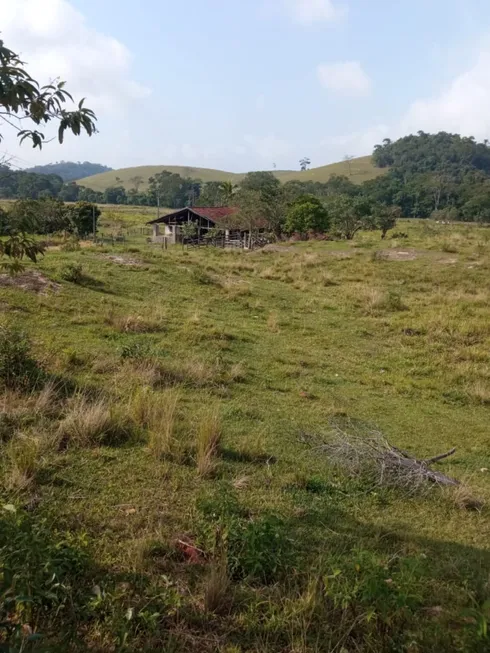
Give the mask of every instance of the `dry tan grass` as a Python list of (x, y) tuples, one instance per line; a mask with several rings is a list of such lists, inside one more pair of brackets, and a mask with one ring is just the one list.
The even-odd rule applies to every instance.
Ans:
[(231, 366), (231, 367), (227, 373), (227, 380), (230, 382), (240, 382), (245, 380), (246, 376), (246, 371), (245, 367), (243, 363), (239, 362)]
[(269, 314), (267, 321), (267, 327), (270, 332), (275, 333), (279, 333), (280, 331), (279, 323), (277, 314), (275, 311), (271, 311)]
[(319, 278), (319, 282), (325, 287), (329, 287), (338, 285), (338, 283), (333, 276), (331, 272), (327, 270), (323, 270), (320, 275)]
[(119, 314), (111, 309), (105, 317), (105, 323), (121, 333), (151, 333), (161, 331), (164, 327), (164, 315), (155, 311), (149, 316), (144, 316), (135, 314), (123, 315)]
[(450, 488), (447, 490), (447, 494), (454, 505), (463, 510), (472, 510), (481, 511), (486, 503), (483, 500), (475, 497), (466, 485), (462, 484), (454, 488)]
[(61, 446), (95, 446), (105, 444), (117, 444), (127, 439), (131, 434), (131, 428), (127, 415), (121, 409), (110, 404), (108, 400), (101, 398), (94, 401), (89, 400), (86, 396), (79, 394), (74, 397), (68, 405), (65, 416), (59, 426), (58, 436)]
[(205, 582), (204, 593), (204, 607), (206, 612), (211, 613), (218, 613), (224, 609), (227, 603), (227, 596), (230, 588), (231, 582), (228, 572), (226, 555), (223, 553), (217, 559), (212, 561), (209, 568), (209, 572)]
[(210, 475), (215, 468), (216, 464), (215, 460), (218, 454), (222, 435), (220, 413), (218, 406), (210, 406), (205, 409), (200, 417), (197, 427), (197, 467), (198, 475), (202, 477)]
[(7, 490), (22, 490), (31, 484), (39, 467), (39, 461), (41, 449), (41, 439), (30, 434), (26, 434), (18, 433), (13, 436), (5, 447), (3, 454), (5, 464), (3, 483)]
[(479, 404), (490, 405), (490, 382), (480, 379), (475, 382), (469, 387), (468, 392), (472, 400)]
[(138, 425), (147, 429), (148, 433), (148, 445), (153, 454), (158, 458), (162, 457), (171, 453), (174, 440), (175, 429), (180, 393), (177, 389), (168, 389), (162, 392), (156, 392), (148, 388), (141, 388), (134, 393), (130, 403), (130, 410), (132, 418)]

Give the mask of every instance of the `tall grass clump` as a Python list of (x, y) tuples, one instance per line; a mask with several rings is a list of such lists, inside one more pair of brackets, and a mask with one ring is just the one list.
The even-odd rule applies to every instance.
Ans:
[(218, 406), (211, 406), (202, 413), (197, 426), (197, 470), (200, 477), (208, 476), (214, 471), (216, 464), (216, 458), (219, 452), (220, 444), (222, 436), (220, 412)]
[(148, 431), (148, 445), (151, 451), (158, 459), (171, 453), (175, 438), (175, 431), (180, 393), (178, 389), (170, 388), (162, 392), (155, 392), (148, 388), (136, 391), (131, 402), (131, 416), (137, 423)]
[(112, 406), (104, 397), (93, 401), (82, 394), (77, 394), (69, 405), (64, 418), (59, 425), (58, 435), (61, 446), (75, 446), (84, 447), (104, 445), (116, 445), (128, 440), (132, 432), (131, 425), (127, 416), (117, 407)]
[(33, 480), (38, 468), (41, 445), (40, 439), (32, 435), (22, 434), (16, 434), (10, 440), (5, 447), (2, 453), (3, 463), (3, 483), (7, 490), (21, 490), (26, 488)]
[(0, 384), (9, 389), (26, 390), (32, 389), (43, 380), (43, 370), (31, 353), (31, 344), (27, 334), (16, 326), (5, 324), (0, 324)]

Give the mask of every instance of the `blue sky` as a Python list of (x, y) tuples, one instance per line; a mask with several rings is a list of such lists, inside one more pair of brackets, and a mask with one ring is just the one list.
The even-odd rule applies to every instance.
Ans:
[(388, 136), (394, 138), (419, 129), (459, 131), (482, 139), (490, 135), (490, 3), (480, 0), (179, 0), (141, 0), (137, 5), (119, 0), (10, 0), (7, 8), (0, 4), (0, 22), (7, 45), (21, 51), (41, 79), (61, 75), (77, 95), (87, 95), (87, 103), (98, 111), (100, 133), (94, 138), (69, 139), (63, 149), (51, 142), (40, 154), (28, 148), (17, 149), (13, 138), (6, 137), (1, 148), (15, 154), (19, 165), (63, 159), (92, 160), (118, 167), (151, 164), (177, 164), (237, 170), (296, 168), (300, 157), (309, 156), (315, 166), (342, 159), (344, 155), (370, 154), (373, 144)]

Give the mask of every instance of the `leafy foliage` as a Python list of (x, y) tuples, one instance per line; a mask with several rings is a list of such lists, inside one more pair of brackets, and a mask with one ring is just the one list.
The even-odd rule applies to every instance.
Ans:
[(53, 537), (45, 521), (36, 522), (27, 514), (16, 510), (11, 504), (2, 507), (0, 514), (0, 641), (7, 645), (1, 650), (12, 651), (23, 651), (43, 637), (35, 631), (37, 619), (48, 610), (53, 610), (53, 614), (62, 615), (72, 609), (75, 596), (81, 593), (77, 580), (87, 565), (87, 556), (83, 540), (72, 536)]
[[(65, 106), (68, 101), (73, 101), (72, 97), (65, 87), (65, 82), (59, 81), (42, 86), (27, 72), (18, 54), (7, 48), (0, 39), (0, 106), (2, 110), (2, 122), (8, 126), (16, 129), (20, 144), (27, 140), (31, 142), (33, 147), (40, 149), (47, 140), (44, 134), (36, 128), (46, 126), (54, 120), (58, 125), (58, 142), (63, 143), (65, 132), (69, 131), (78, 136), (83, 130), (90, 136), (96, 132), (95, 122), (96, 118), (94, 112), (84, 106), (84, 99), (80, 100), (76, 109), (72, 111), (66, 110)], [(23, 120), (34, 123), (34, 128), (23, 128)], [(2, 136), (0, 132), (0, 141)]]
[(307, 237), (309, 232), (322, 233), (327, 232), (330, 224), (329, 214), (319, 199), (313, 196), (304, 195), (296, 199), (290, 206), (286, 217), (285, 226), (285, 231), (290, 234), (295, 232), (300, 234), (303, 238)]
[(441, 132), (437, 134), (420, 133), (405, 137), (393, 142), (388, 139), (374, 149), (373, 160), (378, 167), (390, 167), (390, 173), (363, 184), (363, 192), (375, 200), (385, 204), (399, 206), (404, 217), (416, 217), (425, 218), (440, 210), (454, 210), (451, 219), (462, 218), (466, 220), (486, 222), (490, 219), (490, 148), (488, 142), (477, 143), (474, 138)]

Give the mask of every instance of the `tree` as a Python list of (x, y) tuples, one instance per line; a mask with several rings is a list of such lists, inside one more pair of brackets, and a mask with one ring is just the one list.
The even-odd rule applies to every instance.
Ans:
[(270, 172), (250, 172), (245, 177), (240, 186), (240, 191), (237, 196), (245, 194), (246, 202), (248, 205), (250, 199), (254, 198), (253, 202), (257, 205), (256, 209), (260, 212), (262, 223), (278, 236), (281, 234), (286, 212), (286, 195), (278, 179)]
[(285, 225), (285, 231), (290, 234), (295, 233), (299, 233), (302, 239), (306, 239), (309, 232), (322, 233), (328, 231), (330, 224), (330, 217), (328, 213), (320, 200), (313, 196), (304, 195), (296, 199), (290, 207), (287, 213)]
[(376, 207), (375, 220), (375, 224), (377, 228), (381, 230), (382, 233), (381, 238), (384, 240), (388, 231), (396, 226), (397, 221), (401, 216), (401, 208), (398, 206), (386, 206), (380, 205)]
[(330, 196), (325, 202), (325, 207), (331, 221), (332, 225), (342, 238), (349, 240), (353, 239), (354, 235), (361, 229), (370, 229), (374, 228), (374, 221), (372, 213), (372, 202), (367, 198), (363, 197), (355, 198), (345, 195)]
[[(0, 125), (16, 130), (19, 142), (30, 141), (33, 147), (41, 148), (48, 140), (42, 132), (37, 129), (55, 121), (58, 126), (58, 142), (63, 143), (65, 132), (70, 131), (77, 136), (84, 130), (89, 136), (96, 132), (96, 117), (93, 111), (85, 107), (83, 99), (79, 101), (76, 110), (68, 111), (65, 107), (66, 103), (74, 99), (66, 89), (64, 81), (57, 81), (42, 87), (26, 70), (25, 64), (16, 53), (6, 47), (3, 40), (0, 40)], [(0, 141), (3, 135), (0, 131)]]
[(237, 188), (231, 181), (220, 182), (220, 189), (221, 201), (223, 206), (228, 206), (232, 203), (234, 194)]
[(197, 233), (197, 225), (193, 222), (188, 222), (184, 223), (180, 226), (180, 230), (182, 237), (182, 244), (183, 246), (191, 240), (196, 237)]
[(300, 170), (302, 171), (306, 171), (310, 165), (311, 164), (311, 160), (307, 157), (303, 157), (305, 158), (300, 159)]
[(112, 204), (126, 204), (127, 200), (126, 192), (123, 186), (117, 186), (115, 187), (110, 187), (105, 189), (104, 194), (104, 199), (105, 203)]
[(129, 179), (129, 181), (133, 186), (135, 192), (138, 193), (140, 187), (143, 183), (144, 182), (144, 178), (143, 177), (139, 175), (135, 175)]
[(237, 205), (239, 209), (238, 213), (236, 217), (237, 223), (237, 227), (242, 228), (246, 226), (249, 232), (249, 241), (248, 245), (251, 250), (253, 244), (253, 236), (260, 228), (264, 227), (265, 222), (263, 212), (263, 200), (260, 191), (251, 189), (242, 189), (237, 193)]
[(344, 158), (344, 160), (347, 164), (349, 172), (349, 176), (352, 176), (352, 161), (354, 157), (351, 155), (345, 155)]
[(101, 214), (101, 212), (97, 205), (84, 201), (80, 201), (68, 208), (68, 213), (71, 223), (81, 238), (85, 238), (97, 231), (98, 220)]
[[(33, 147), (41, 149), (46, 140), (44, 133), (37, 128), (47, 126), (53, 122), (58, 125), (57, 135), (59, 143), (62, 144), (67, 130), (77, 136), (84, 131), (90, 136), (96, 132), (96, 117), (93, 111), (84, 106), (84, 99), (80, 100), (76, 109), (70, 111), (65, 108), (66, 103), (74, 99), (65, 88), (65, 81), (57, 81), (42, 87), (26, 70), (24, 63), (16, 53), (6, 47), (0, 39), (0, 126), (14, 129), (19, 142), (30, 141)], [(42, 245), (31, 240), (22, 232), (11, 230), (6, 241), (0, 241), (0, 257), (7, 256), (11, 261), (6, 264), (11, 274), (18, 273), (23, 270), (22, 260), (26, 257), (35, 262), (38, 255), (44, 252)], [(0, 130), (0, 142), (3, 134)]]

